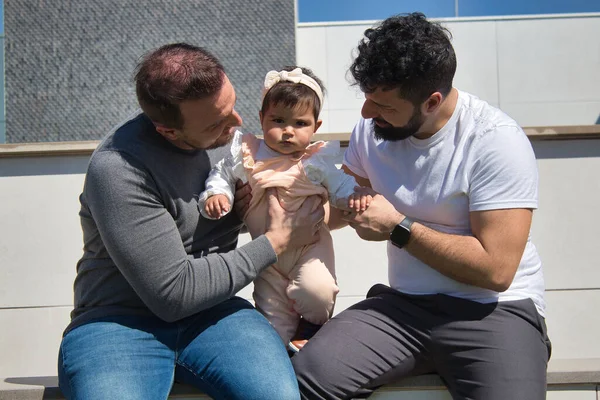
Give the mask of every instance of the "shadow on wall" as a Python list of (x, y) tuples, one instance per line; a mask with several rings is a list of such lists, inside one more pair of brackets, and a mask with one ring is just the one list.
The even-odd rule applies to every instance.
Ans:
[(595, 158), (600, 157), (600, 141), (596, 139), (594, 140), (562, 140), (532, 141), (531, 143), (537, 159), (580, 158)]
[(596, 124), (600, 124), (600, 116), (599, 114), (597, 121), (596, 119)]
[(90, 156), (88, 155), (80, 156), (68, 156), (46, 157), (26, 157), (0, 158), (0, 177), (34, 176), (37, 175), (53, 175), (76, 174), (85, 174)]

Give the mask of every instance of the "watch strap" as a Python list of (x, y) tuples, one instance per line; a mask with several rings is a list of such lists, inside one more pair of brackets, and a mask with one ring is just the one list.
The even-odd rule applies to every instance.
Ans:
[(410, 232), (412, 225), (415, 222), (406, 216), (398, 225), (400, 225), (407, 229)]
[(393, 230), (390, 234), (390, 240), (393, 245), (399, 248), (403, 248), (408, 242), (410, 238), (411, 232), (411, 228), (414, 221), (407, 217), (405, 217)]

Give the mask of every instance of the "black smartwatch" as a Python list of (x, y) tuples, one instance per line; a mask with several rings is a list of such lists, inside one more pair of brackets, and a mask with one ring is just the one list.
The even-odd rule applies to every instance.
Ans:
[(410, 238), (411, 232), (411, 228), (413, 221), (406, 216), (393, 230), (390, 234), (390, 240), (393, 245), (399, 248), (403, 248), (408, 242)]

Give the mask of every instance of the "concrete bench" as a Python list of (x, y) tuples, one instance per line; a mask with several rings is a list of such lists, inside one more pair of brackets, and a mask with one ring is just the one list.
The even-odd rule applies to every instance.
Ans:
[[(594, 359), (552, 360), (548, 369), (548, 398), (559, 400), (575, 399), (580, 400), (600, 400), (600, 359)], [(404, 379), (394, 384), (380, 388), (371, 398), (375, 400), (395, 399), (402, 393), (402, 399), (434, 399), (439, 400), (451, 398), (438, 375), (423, 375)], [(21, 400), (64, 399), (58, 387), (57, 377), (8, 377), (0, 379), (0, 400)], [(171, 392), (170, 399), (207, 399), (209, 398), (191, 386), (180, 384), (175, 384)]]

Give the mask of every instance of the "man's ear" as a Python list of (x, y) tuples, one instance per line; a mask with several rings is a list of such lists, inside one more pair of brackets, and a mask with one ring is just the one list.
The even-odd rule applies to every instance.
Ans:
[(178, 139), (178, 135), (177, 130), (167, 127), (164, 125), (159, 123), (153, 122), (155, 126), (157, 132), (167, 139), (168, 140), (173, 141)]
[(315, 124), (315, 128), (314, 132), (316, 133), (318, 129), (319, 129), (322, 124), (322, 120), (320, 119), (318, 119)]
[(422, 105), (422, 113), (426, 114), (430, 114), (434, 112), (439, 108), (443, 101), (443, 95), (439, 92), (434, 92)]

